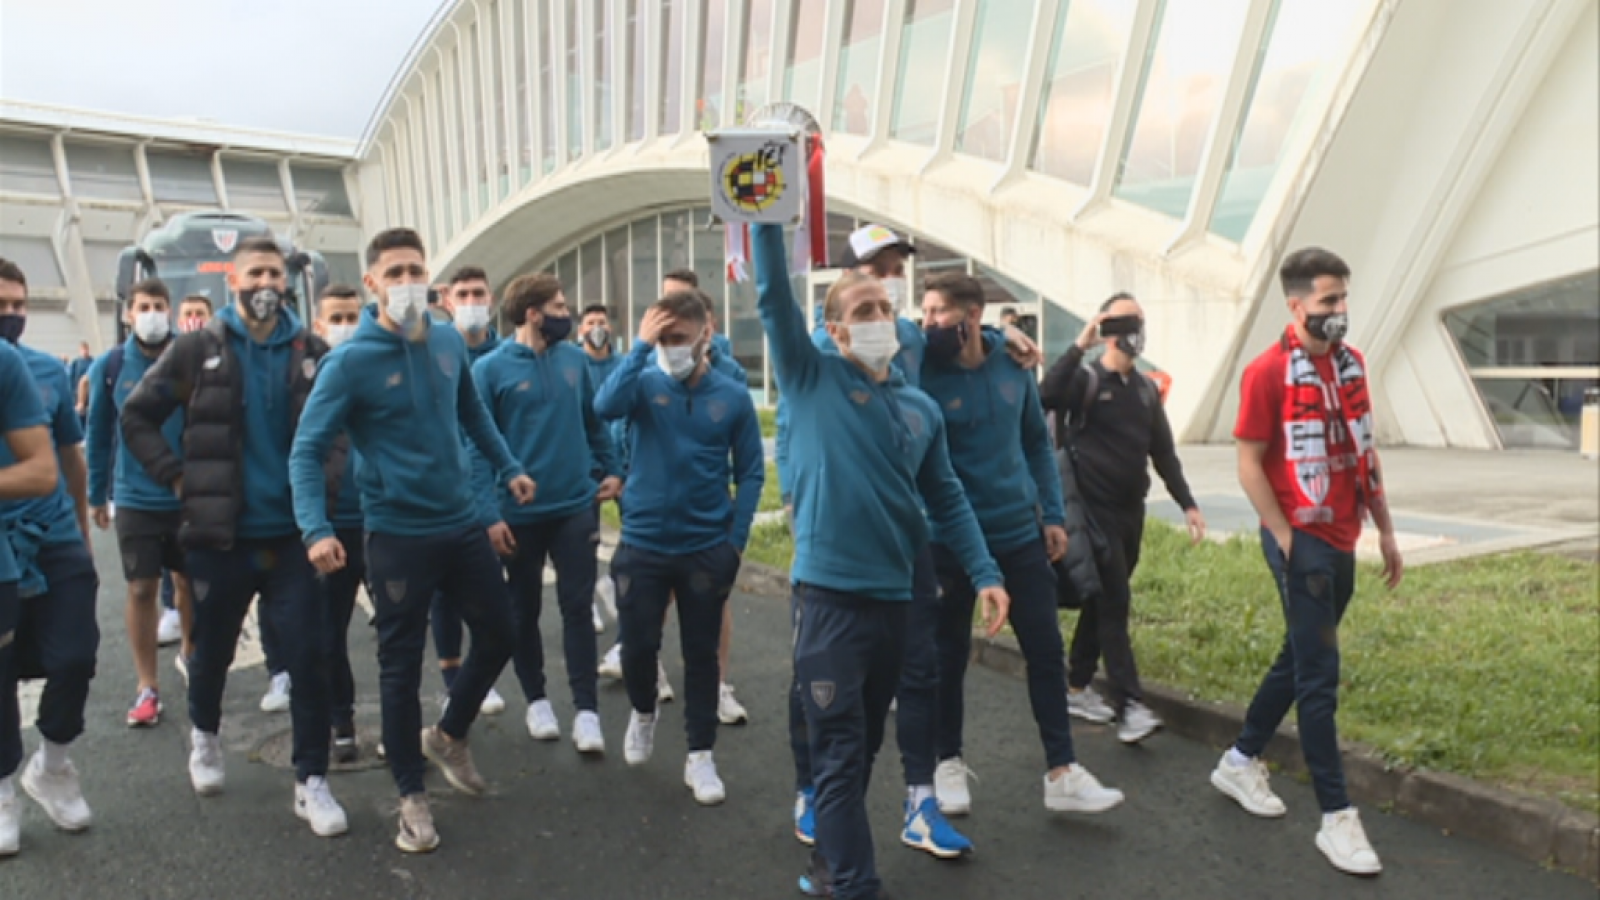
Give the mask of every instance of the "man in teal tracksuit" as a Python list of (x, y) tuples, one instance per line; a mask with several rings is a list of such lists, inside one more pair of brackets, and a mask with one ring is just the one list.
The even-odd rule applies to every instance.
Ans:
[[(1051, 562), (1066, 553), (1067, 538), (1061, 486), (1033, 372), (1017, 365), (980, 329), (985, 297), (980, 283), (965, 274), (940, 273), (929, 280), (923, 306), (927, 348), (921, 384), (942, 410), (952, 464), (970, 499), (990, 552), (999, 564), (1012, 597), (1011, 622), (1026, 660), (1031, 707), (1046, 751), (1045, 806), (1056, 811), (1100, 812), (1122, 803), (1122, 792), (1105, 788), (1075, 760), (1066, 702), (1064, 660)], [(939, 805), (950, 815), (970, 812), (966, 765), (962, 762), (963, 692), (976, 592), (941, 529), (935, 528), (934, 557), (943, 594), (938, 637), (940, 661), (939, 768), (936, 777)]]
[[(522, 506), (496, 501), (487, 465), (479, 466), (480, 519), (489, 524), (491, 539), (506, 562), (517, 623), (515, 669), (527, 700), (526, 725), (534, 740), (556, 740), (560, 734), (557, 718), (546, 695), (543, 640), (539, 625), (546, 559), (555, 565), (566, 668), (574, 704), (573, 741), (581, 753), (602, 754), (605, 747), (598, 716), (596, 641), (590, 613), (595, 589), (599, 535), (597, 503), (614, 498), (621, 490), (621, 474), (608, 433), (593, 408), (594, 390), (582, 350), (567, 340), (573, 322), (559, 280), (546, 272), (514, 279), (502, 294), (502, 308), (515, 329), (515, 338), (473, 365), (473, 381), (485, 407), (522, 468), (542, 487), (533, 503)], [(591, 476), (596, 467), (602, 474), (598, 486)]]
[(800, 887), (809, 894), (851, 900), (880, 896), (864, 799), (873, 758), (882, 739), (886, 713), (899, 683), (916, 556), (926, 541), (928, 518), (949, 537), (978, 587), (991, 635), (1003, 624), (1010, 601), (946, 455), (942, 421), (937, 406), (894, 371), (890, 363), (899, 348), (893, 306), (878, 280), (855, 273), (845, 274), (830, 291), (824, 314), (840, 355), (825, 354), (812, 343), (791, 290), (781, 226), (755, 225), (752, 233), (760, 312), (769, 341), (775, 375), (790, 404), (789, 460), (793, 488), (796, 554), (793, 568), (794, 668), (804, 707), (816, 793), (816, 849)]

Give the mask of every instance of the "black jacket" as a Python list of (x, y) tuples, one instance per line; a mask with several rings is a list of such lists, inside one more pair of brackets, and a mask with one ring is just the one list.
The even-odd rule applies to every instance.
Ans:
[[(180, 542), (185, 548), (225, 550), (233, 546), (244, 495), (243, 418), (243, 371), (235, 356), (223, 322), (214, 318), (203, 330), (178, 336), (125, 401), (121, 416), (122, 434), (128, 449), (157, 483), (171, 486), (182, 476)], [(321, 339), (304, 329), (293, 340), (288, 368), (291, 430), (296, 427), (313, 383), (317, 363), (330, 349)], [(349, 446), (341, 440), (325, 461), (330, 509), (335, 502)], [(182, 458), (171, 451), (160, 427), (178, 407), (185, 411)]]

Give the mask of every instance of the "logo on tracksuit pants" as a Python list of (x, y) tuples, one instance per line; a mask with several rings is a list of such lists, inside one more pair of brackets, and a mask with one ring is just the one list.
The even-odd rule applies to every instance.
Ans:
[(831, 681), (812, 681), (810, 685), (811, 696), (818, 707), (825, 710), (830, 707), (836, 696), (836, 684)]

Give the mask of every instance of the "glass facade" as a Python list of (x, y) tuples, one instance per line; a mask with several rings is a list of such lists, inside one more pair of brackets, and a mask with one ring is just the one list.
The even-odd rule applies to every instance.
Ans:
[(515, 158), (512, 149), (512, 142), (516, 132), (516, 112), (513, 104), (508, 104), (504, 70), (505, 61), (501, 20), (501, 8), (497, 2), (491, 2), (487, 16), (491, 65), (487, 76), (492, 87), (486, 98), (492, 96), (492, 128), (497, 146), (494, 201), (508, 197), (513, 187), (514, 173), (512, 167)]
[(515, 80), (516, 88), (515, 107), (511, 115), (516, 124), (514, 132), (516, 136), (518, 186), (530, 183), (532, 176), (532, 101), (529, 68), (529, 57), (532, 49), (527, 43), (528, 22), (527, 17), (528, 4), (523, 2), (509, 2), (513, 15), (512, 38), (511, 44), (515, 67)]
[(60, 196), (61, 188), (56, 173), (50, 138), (3, 134), (0, 138), (0, 192)]
[(660, 129), (663, 134), (676, 134), (682, 127), (681, 93), (684, 64), (683, 52), (685, 45), (685, 11), (684, 0), (660, 0), (660, 34), (662, 45), (659, 56), (661, 69), (658, 81), (660, 92)]
[(291, 163), (291, 174), (299, 210), (304, 213), (321, 215), (350, 217), (354, 213), (347, 193), (342, 169), (309, 166)]
[(1090, 184), (1112, 111), (1117, 74), (1138, 0), (1075, 0), (1058, 6), (1047, 73), (1040, 95), (1039, 125), (1030, 159), (1030, 167), (1044, 174), (1081, 185)]
[(592, 7), (599, 4), (568, 2), (565, 14), (566, 82), (566, 137), (567, 157), (569, 161), (581, 158), (583, 154), (584, 120), (583, 85), (583, 67), (584, 45), (582, 39), (582, 20), (584, 16), (593, 14)]
[(277, 163), (271, 161), (223, 156), (222, 166), (230, 208), (242, 210), (280, 212), (287, 212), (284, 190)]
[(1451, 335), (1505, 446), (1576, 449), (1584, 391), (1600, 386), (1600, 272), (1591, 271), (1573, 277), (1536, 285), (1444, 313), (1444, 324)]
[(594, 85), (591, 105), (594, 119), (594, 145), (597, 152), (609, 149), (613, 144), (613, 100), (614, 88), (612, 76), (613, 54), (625, 49), (616, 45), (619, 35), (610, 2), (604, 4), (593, 14), (598, 18), (593, 47)]
[(955, 140), (955, 149), (959, 152), (997, 161), (1005, 160), (1015, 128), (1017, 109), (1033, 27), (1032, 3), (1026, 11), (1013, 0), (980, 0)]
[(825, 10), (822, 3), (792, 3), (790, 25), (785, 59), (784, 98), (810, 110), (818, 110), (821, 98), (821, 67), (823, 46), (825, 38)]
[[(151, 149), (146, 150), (146, 160), (153, 196), (156, 202), (202, 206), (215, 206), (218, 201), (212, 173), (211, 155), (207, 152), (191, 153)], [(224, 164), (225, 181), (231, 173), (229, 165)], [(232, 189), (230, 184), (230, 200), (232, 200)]]
[(648, 108), (646, 93), (647, 64), (646, 57), (647, 45), (642, 38), (640, 0), (627, 0), (627, 30), (628, 76), (627, 80), (628, 140), (635, 141), (643, 138), (646, 131)]
[(901, 34), (900, 56), (896, 74), (889, 136), (899, 140), (928, 145), (935, 144), (943, 99), (942, 91), (931, 88), (943, 85), (954, 31), (954, 0), (907, 0)]
[(554, 74), (558, 50), (557, 34), (554, 29), (554, 5), (550, 2), (544, 2), (539, 5), (542, 14), (537, 15), (536, 33), (541, 43), (540, 67), (541, 131), (540, 147), (541, 171), (547, 174), (555, 168), (557, 152), (558, 109)]
[(768, 102), (768, 78), (772, 63), (771, 52), (773, 17), (773, 0), (751, 0), (746, 10), (745, 28), (740, 45), (741, 59), (739, 69), (741, 76), (735, 103), (735, 123), (743, 123), (750, 114)]
[(120, 201), (143, 202), (143, 196), (131, 146), (88, 143), (76, 143), (68, 141), (65, 148), (73, 194), (78, 197)]
[(834, 103), (833, 131), (866, 136), (870, 131), (875, 98), (885, 16), (885, 0), (845, 0), (845, 24)]
[(1164, 0), (1158, 30), (1141, 90), (1127, 148), (1119, 164), (1114, 192), (1118, 196), (1181, 220), (1185, 216), (1208, 134), (1221, 101), (1234, 55), (1238, 50), (1249, 0)]

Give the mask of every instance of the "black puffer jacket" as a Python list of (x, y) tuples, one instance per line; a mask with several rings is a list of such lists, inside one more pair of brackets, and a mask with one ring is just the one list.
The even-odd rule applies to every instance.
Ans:
[(1096, 560), (1097, 555), (1107, 549), (1104, 536), (1095, 525), (1079, 490), (1070, 445), (1063, 447), (1059, 442), (1062, 437), (1070, 442), (1070, 432), (1057, 426), (1058, 444), (1056, 460), (1063, 491), (1065, 526), (1070, 539), (1066, 556), (1056, 563), (1058, 606), (1080, 609), (1083, 604), (1101, 593), (1101, 585)]
[[(244, 430), (243, 373), (222, 321), (214, 318), (202, 331), (180, 335), (143, 378), (124, 404), (120, 421), (127, 448), (157, 483), (170, 486), (182, 476), (180, 542), (185, 548), (224, 550), (232, 547), (244, 496), (243, 434)], [(330, 349), (321, 339), (304, 329), (292, 340), (288, 369), (291, 430), (296, 427), (312, 386), (319, 359)], [(343, 473), (348, 446), (341, 438), (325, 462), (330, 510), (336, 502), (339, 478)], [(182, 460), (173, 452), (159, 429), (178, 407), (185, 411)]]

